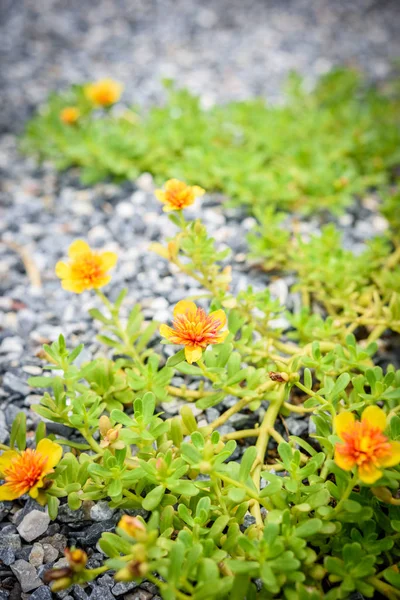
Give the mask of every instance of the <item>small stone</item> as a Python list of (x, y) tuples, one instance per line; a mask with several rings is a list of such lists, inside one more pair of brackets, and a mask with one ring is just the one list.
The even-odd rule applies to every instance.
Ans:
[(85, 513), (83, 507), (79, 508), (78, 510), (74, 510), (70, 509), (68, 505), (66, 504), (60, 507), (58, 513), (57, 520), (62, 523), (76, 523), (80, 521), (83, 521), (85, 517)]
[(83, 588), (83, 587), (77, 584), (72, 587), (72, 592), (76, 600), (88, 600), (89, 596)]
[(31, 392), (31, 388), (25, 383), (25, 381), (19, 378), (15, 375), (7, 371), (3, 379), (3, 386), (5, 390), (18, 393), (20, 395), (25, 397)]
[(300, 436), (307, 432), (309, 427), (308, 420), (304, 419), (297, 419), (293, 417), (289, 417), (284, 420), (289, 431), (293, 435)]
[(158, 592), (159, 591), (157, 586), (153, 583), (148, 581), (145, 581), (140, 584), (140, 588), (145, 590), (152, 594), (152, 595), (156, 595)]
[(44, 553), (43, 558), (43, 562), (46, 564), (54, 562), (58, 557), (59, 555), (59, 551), (49, 543), (43, 543), (42, 545)]
[(29, 542), (34, 540), (45, 533), (50, 523), (50, 518), (48, 514), (44, 512), (37, 510), (33, 510), (25, 516), (17, 528), (20, 535), (24, 540)]
[(4, 590), (1, 590), (0, 588), (0, 600), (8, 600), (9, 598), (9, 593)]
[(90, 509), (90, 517), (95, 521), (101, 522), (110, 519), (116, 510), (109, 507), (108, 502), (104, 501), (101, 501), (96, 504)]
[(114, 595), (115, 596), (119, 596), (131, 591), (137, 588), (140, 585), (136, 582), (132, 581), (133, 582), (118, 582), (111, 590)]
[(21, 549), (21, 540), (19, 535), (15, 533), (5, 534), (4, 529), (0, 533), (0, 549), (9, 549), (14, 551), (14, 552)]
[(15, 562), (15, 553), (12, 549), (8, 548), (1, 548), (0, 551), (0, 560), (4, 565), (9, 566)]
[[(54, 535), (42, 538), (41, 543), (45, 549), (45, 547), (47, 544), (51, 546), (55, 549), (61, 554), (62, 554), (67, 546), (67, 539), (64, 535), (59, 533), (55, 533)], [(46, 548), (45, 550), (45, 558), (46, 556)]]
[(95, 586), (97, 587), (94, 587), (90, 596), (89, 595), (89, 600), (115, 600), (115, 598), (113, 595), (107, 588), (101, 587)]
[(24, 560), (17, 560), (11, 567), (14, 574), (18, 580), (21, 586), (23, 592), (28, 592), (37, 588), (42, 585), (42, 581), (38, 577), (35, 568), (28, 562)]
[(80, 532), (76, 534), (77, 539), (78, 539), (87, 545), (93, 545), (97, 543), (103, 532), (109, 532), (115, 530), (115, 524), (113, 520), (107, 520), (100, 523), (96, 523), (91, 526), (84, 531)]
[(138, 589), (138, 590), (132, 593), (130, 593), (124, 596), (124, 600), (150, 600), (153, 598), (153, 594), (142, 589)]
[(30, 600), (50, 600), (52, 599), (52, 595), (51, 590), (46, 586), (42, 585), (36, 589), (30, 596)]
[(29, 562), (36, 568), (42, 565), (44, 560), (44, 549), (42, 545), (38, 543), (35, 543), (30, 553), (29, 558)]

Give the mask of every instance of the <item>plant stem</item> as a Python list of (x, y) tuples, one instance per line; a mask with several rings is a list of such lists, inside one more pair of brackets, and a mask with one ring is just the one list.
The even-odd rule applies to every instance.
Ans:
[(349, 497), (356, 484), (357, 486), (358, 479), (356, 475), (355, 475), (351, 477), (351, 478), (340, 500), (334, 509), (334, 512), (337, 513), (342, 509), (343, 504)]
[[(260, 432), (256, 444), (257, 453), (252, 478), (255, 485), (258, 490), (260, 489), (260, 475), (264, 460), (270, 435), (270, 431), (274, 428), (274, 425), (281, 408), (285, 396), (286, 386), (282, 386), (280, 390), (279, 395), (275, 400), (271, 402), (266, 412), (262, 423), (260, 427)], [(251, 510), (252, 515), (255, 517), (257, 525), (263, 526), (263, 520), (261, 514), (259, 502), (255, 502)]]

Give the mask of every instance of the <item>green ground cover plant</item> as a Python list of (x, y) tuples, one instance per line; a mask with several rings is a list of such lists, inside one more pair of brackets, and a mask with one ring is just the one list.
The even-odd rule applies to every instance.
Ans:
[[(46, 506), (54, 519), (62, 502), (77, 511), (86, 502), (104, 500), (125, 512), (114, 533), (104, 533), (99, 544), (106, 558), (103, 566), (88, 570), (83, 549), (67, 550), (68, 567), (48, 573), (54, 591), (85, 583), (110, 569), (120, 581), (148, 579), (158, 585), (164, 600), (243, 599), (340, 600), (357, 591), (368, 597), (400, 598), (400, 370), (376, 365), (383, 336), (400, 333), (400, 289), (399, 198), (395, 184), (400, 145), (398, 89), (394, 83), (378, 91), (369, 88), (354, 71), (338, 71), (323, 78), (312, 92), (304, 92), (297, 76), (292, 78), (287, 103), (271, 108), (261, 101), (248, 101), (205, 110), (198, 99), (169, 85), (167, 103), (144, 114), (133, 108), (117, 115), (111, 108), (122, 92), (115, 82), (76, 87), (53, 97), (29, 125), (22, 143), (25, 150), (54, 161), (60, 169), (78, 165), (87, 184), (106, 177), (133, 179), (146, 170), (161, 182), (172, 176), (223, 193), (232, 204), (243, 205), (259, 222), (248, 238), (253, 262), (273, 275), (294, 273), (302, 309), (292, 314), (266, 291), (230, 292), (231, 269), (227, 262), (229, 251), (219, 249), (200, 220), (186, 220), (183, 210), (205, 191), (172, 179), (157, 194), (178, 233), (150, 248), (201, 285), (200, 295), (177, 303), (169, 325), (145, 321), (140, 306), (130, 307), (124, 290), (113, 303), (101, 290), (118, 258), (110, 252), (93, 252), (84, 241), (73, 242), (68, 259), (55, 267), (64, 289), (77, 294), (94, 288), (104, 307), (90, 312), (101, 328), (99, 339), (108, 350), (107, 356), (76, 366), (82, 346), (71, 349), (63, 336), (45, 349), (50, 376), (31, 378), (30, 384), (44, 390), (37, 414), (74, 430), (69, 439), (47, 434), (44, 422), (36, 432), (36, 450), (26, 449), (26, 425), (21, 414), (14, 423), (9, 446), (2, 446), (0, 499), (13, 499), (27, 492)], [(299, 227), (303, 216), (342, 212), (359, 194), (378, 188), (389, 228), (356, 255), (343, 247), (338, 229), (330, 222), (318, 235), (303, 236)], [(301, 438), (288, 433), (284, 420), (292, 415), (311, 420), (310, 433)], [(256, 415), (254, 427), (225, 433), (219, 429), (243, 413)], [(204, 410), (220, 405), (228, 398), (233, 401), (211, 422), (195, 419), (191, 406)], [(181, 401), (180, 415), (166, 419), (160, 404), (175, 398)], [(167, 359), (157, 341), (184, 347)], [(19, 476), (27, 464), (36, 473), (34, 485)], [(291, 328), (276, 328), (276, 318), (284, 316)], [(176, 373), (185, 379), (182, 387), (172, 384)], [(40, 463), (44, 447), (51, 460), (47, 465)], [(131, 515), (144, 508), (149, 518)], [(244, 526), (250, 512), (254, 523)]]
[[(323, 77), (312, 92), (305, 92), (300, 77), (293, 75), (289, 82), (286, 103), (272, 107), (261, 99), (232, 103), (207, 109), (202, 108), (200, 99), (187, 91), (176, 89), (171, 82), (166, 83), (167, 98), (164, 105), (152, 108), (146, 112), (133, 107), (115, 115), (108, 104), (103, 110), (88, 97), (87, 86), (76, 86), (59, 94), (52, 94), (48, 102), (28, 125), (22, 146), (28, 152), (53, 161), (61, 169), (79, 165), (84, 183), (92, 183), (105, 178), (134, 179), (143, 172), (150, 172), (161, 182), (174, 176), (188, 182), (196, 182), (201, 174), (201, 184), (208, 190), (222, 191), (236, 204), (254, 206), (272, 206), (281, 210), (298, 210), (308, 213), (324, 210), (338, 212), (351, 203), (354, 196), (373, 186), (385, 187), (395, 179), (394, 167), (400, 163), (400, 106), (397, 81), (378, 91), (368, 86), (357, 71), (338, 70)], [(62, 111), (69, 108), (76, 108), (79, 112), (65, 122)]]
[[(172, 329), (163, 323), (159, 329), (166, 342), (185, 346), (166, 361), (153, 342), (159, 324), (144, 321), (139, 305), (124, 313), (125, 290), (112, 303), (100, 290), (110, 279), (108, 272), (117, 260), (111, 252), (95, 253), (81, 240), (70, 247), (70, 261), (58, 263), (56, 271), (65, 289), (77, 293), (93, 287), (105, 306), (90, 313), (102, 326), (100, 340), (113, 351), (113, 359), (98, 358), (79, 367), (74, 364), (83, 346), (70, 350), (63, 337), (45, 349), (50, 376), (30, 378), (31, 385), (48, 389), (36, 409), (40, 416), (74, 430), (72, 440), (49, 435), (43, 422), (36, 432), (37, 450), (26, 450), (26, 433), (23, 415), (15, 421), (10, 442), (0, 459), (0, 468), (7, 483), (0, 488), (0, 498), (17, 497), (26, 481), (11, 466), (33, 464), (38, 471), (38, 481), (28, 491), (48, 508), (55, 519), (60, 502), (67, 501), (71, 509), (79, 509), (83, 503), (107, 498), (111, 506), (130, 512), (143, 508), (151, 514), (147, 520), (125, 513), (114, 533), (104, 533), (99, 544), (106, 557), (104, 566), (87, 570), (84, 550), (67, 549), (68, 566), (48, 573), (54, 591), (83, 584), (110, 569), (120, 581), (148, 579), (158, 585), (163, 599), (284, 598), (290, 600), (345, 599), (355, 589), (367, 597), (400, 598), (400, 500), (398, 496), (400, 476), (400, 372), (389, 366), (386, 370), (374, 365), (377, 342), (368, 340), (367, 325), (356, 338), (343, 323), (335, 323), (335, 335), (309, 342), (304, 332), (315, 327), (313, 316), (302, 315), (291, 342), (270, 322), (285, 310), (268, 293), (249, 289), (234, 297), (229, 290), (230, 273), (223, 264), (227, 254), (219, 252), (201, 221), (186, 221), (180, 210), (170, 214), (179, 232), (165, 244), (152, 245), (154, 250), (201, 283), (206, 311), (187, 300), (177, 303)], [(292, 413), (310, 417), (316, 429), (306, 439), (288, 435), (278, 427)], [(239, 412), (258, 411), (259, 423), (253, 428), (222, 434), (217, 430)], [(220, 404), (228, 395), (236, 400), (211, 423), (198, 423), (191, 409), (191, 403), (202, 409)], [(179, 416), (163, 419), (159, 404), (175, 396), (183, 401)], [(174, 387), (171, 382), (175, 372), (197, 381), (197, 387)], [(240, 462), (231, 459), (237, 445), (250, 438), (256, 441), (245, 449)], [(45, 444), (53, 469), (45, 469), (39, 462)], [(243, 522), (249, 511), (255, 523), (244, 529)], [(316, 326), (331, 330), (322, 319)]]

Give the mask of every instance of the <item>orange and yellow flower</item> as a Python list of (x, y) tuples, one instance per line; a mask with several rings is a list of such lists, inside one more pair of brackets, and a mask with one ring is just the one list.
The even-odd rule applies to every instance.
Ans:
[(65, 108), (61, 110), (60, 115), (60, 119), (64, 124), (71, 125), (75, 124), (78, 120), (80, 116), (80, 110), (76, 107), (71, 106)]
[(160, 328), (160, 334), (169, 340), (172, 344), (183, 345), (185, 348), (185, 357), (188, 363), (192, 363), (197, 361), (201, 358), (203, 350), (209, 345), (222, 343), (230, 332), (220, 330), (226, 325), (226, 316), (224, 310), (218, 310), (207, 315), (205, 311), (197, 306), (194, 302), (184, 300), (177, 303), (174, 309), (174, 319), (172, 328), (164, 324)]
[(169, 179), (164, 186), (164, 190), (159, 189), (154, 192), (158, 200), (165, 204), (163, 209), (165, 212), (172, 211), (181, 210), (193, 204), (196, 198), (204, 195), (205, 190), (198, 186), (188, 186), (183, 182), (176, 179)]
[(9, 450), (5, 451), (0, 457), (0, 476), (6, 481), (0, 488), (0, 501), (9, 500), (13, 500), (27, 493), (33, 498), (39, 500), (39, 488), (43, 488), (45, 484), (45, 477), (54, 471), (54, 467), (58, 464), (62, 456), (62, 447), (46, 438), (40, 441), (35, 450), (27, 449), (23, 451)]
[(123, 87), (119, 82), (111, 79), (104, 79), (89, 84), (85, 86), (85, 94), (92, 104), (105, 107), (109, 106), (117, 102), (122, 95)]
[(117, 255), (112, 252), (97, 252), (92, 250), (87, 243), (81, 240), (77, 240), (71, 244), (68, 253), (70, 262), (57, 262), (55, 270), (56, 274), (62, 281), (62, 287), (66, 290), (79, 294), (86, 290), (102, 288), (112, 279), (108, 272), (117, 262)]
[(344, 470), (349, 471), (357, 466), (359, 479), (366, 484), (373, 484), (381, 477), (383, 468), (397, 465), (400, 461), (400, 442), (391, 442), (383, 433), (386, 426), (386, 416), (383, 410), (376, 406), (369, 406), (364, 410), (360, 421), (356, 421), (354, 414), (350, 412), (340, 413), (335, 419), (335, 427), (337, 435), (341, 438), (342, 443), (336, 443), (335, 454), (335, 463)]

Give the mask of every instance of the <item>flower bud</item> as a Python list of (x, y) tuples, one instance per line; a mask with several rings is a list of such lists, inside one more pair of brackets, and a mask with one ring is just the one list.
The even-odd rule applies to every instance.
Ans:
[(144, 541), (147, 537), (147, 532), (145, 524), (137, 517), (132, 517), (128, 515), (123, 515), (119, 522), (117, 526), (134, 539), (138, 541)]
[(392, 495), (389, 489), (385, 487), (372, 487), (370, 489), (373, 495), (383, 502), (390, 504), (392, 500)]
[(75, 572), (79, 572), (83, 570), (86, 566), (88, 558), (86, 553), (83, 550), (74, 548), (70, 549), (66, 548), (65, 551), (65, 555), (68, 561), (70, 569)]
[(107, 431), (111, 429), (112, 425), (110, 420), (108, 416), (104, 415), (100, 417), (99, 424), (99, 428), (100, 434), (104, 437), (107, 433)]

